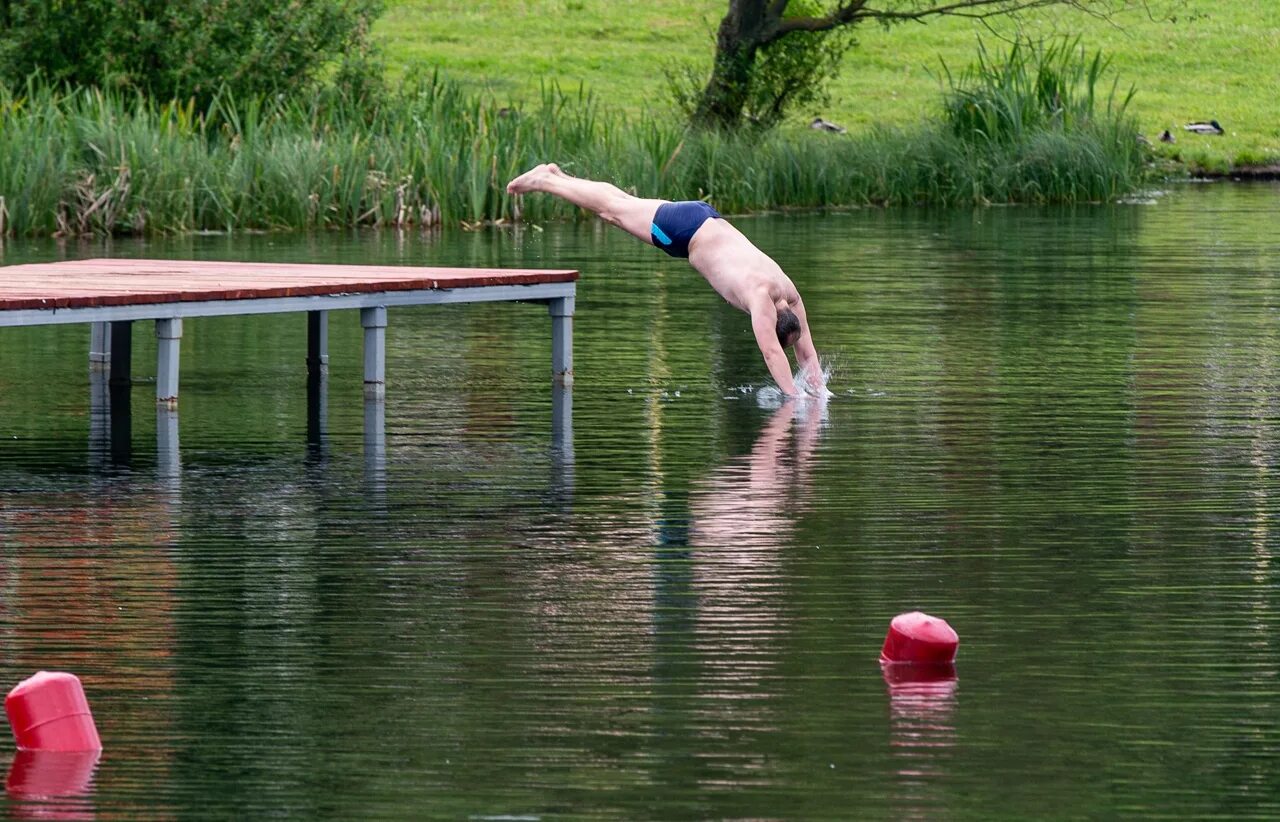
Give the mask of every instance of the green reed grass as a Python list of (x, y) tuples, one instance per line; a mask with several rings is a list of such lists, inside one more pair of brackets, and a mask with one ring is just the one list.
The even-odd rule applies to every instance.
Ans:
[(359, 226), (470, 226), (499, 221), (540, 221), (578, 216), (576, 208), (548, 196), (507, 196), (504, 183), (536, 162), (554, 160), (574, 174), (609, 179), (639, 194), (674, 199), (707, 198), (728, 213), (786, 208), (925, 203), (964, 205), (998, 202), (1068, 202), (1106, 200), (1125, 194), (1141, 181), (1143, 161), (1132, 130), (1114, 110), (1025, 126), (1005, 140), (971, 139), (942, 122), (854, 137), (796, 130), (747, 135), (694, 134), (659, 116), (628, 116), (605, 109), (588, 95), (547, 87), (532, 105), (508, 108), (435, 75), (374, 106), (329, 91), (305, 100), (217, 100), (205, 111), (97, 90), (61, 90), (34, 83), (18, 89), (0, 87), (0, 192), (4, 233), (21, 235), (186, 232), (198, 230), (313, 229)]

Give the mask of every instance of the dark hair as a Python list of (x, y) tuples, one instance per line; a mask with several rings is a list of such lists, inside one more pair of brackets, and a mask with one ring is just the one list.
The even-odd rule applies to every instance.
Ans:
[(777, 311), (776, 332), (780, 344), (785, 348), (793, 344), (798, 338), (801, 332), (801, 327), (799, 319), (795, 313), (788, 307)]

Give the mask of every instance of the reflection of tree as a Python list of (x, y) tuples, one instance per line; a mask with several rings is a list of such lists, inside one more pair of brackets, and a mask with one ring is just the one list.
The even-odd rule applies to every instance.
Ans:
[(88, 669), (125, 671), (148, 676), (148, 686), (157, 684), (150, 660), (166, 657), (172, 652), (171, 591), (177, 574), (164, 549), (175, 542), (174, 514), (164, 494), (141, 492), (135, 487), (102, 483), (82, 493), (73, 491), (25, 496), (17, 502), (0, 502), (0, 543), (14, 559), (0, 567), (0, 586), (6, 591), (4, 612), (12, 621), (13, 633), (5, 644), (5, 661), (20, 668), (81, 671)]
[[(179, 574), (170, 552), (177, 543), (179, 499), (145, 483), (112, 478), (75, 490), (0, 496), (0, 549), (8, 560), (0, 561), (0, 620), (6, 627), (0, 664), (10, 685), (42, 669), (74, 672), (83, 679), (91, 704), (106, 721), (98, 726), (106, 741), (135, 739), (164, 740), (172, 737), (168, 713), (162, 708), (173, 696), (172, 660), (177, 644), (174, 617)], [(16, 759), (9, 776), (11, 796), (19, 800), (39, 796), (87, 796), (97, 757), (29, 757)], [(149, 775), (162, 780), (173, 753), (166, 744), (131, 749), (133, 759), (148, 762)], [(78, 800), (65, 804), (29, 806), (57, 818), (92, 818), (91, 802)], [(130, 694), (129, 699), (108, 699), (109, 694)]]

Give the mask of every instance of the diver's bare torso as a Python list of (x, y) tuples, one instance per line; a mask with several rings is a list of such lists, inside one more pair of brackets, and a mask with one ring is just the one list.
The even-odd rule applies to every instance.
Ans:
[(724, 219), (709, 219), (702, 224), (689, 243), (689, 262), (728, 303), (741, 310), (750, 313), (753, 304), (764, 298), (775, 304), (782, 299), (793, 305), (800, 302), (799, 294), (791, 280), (773, 260), (757, 248), (740, 232)]

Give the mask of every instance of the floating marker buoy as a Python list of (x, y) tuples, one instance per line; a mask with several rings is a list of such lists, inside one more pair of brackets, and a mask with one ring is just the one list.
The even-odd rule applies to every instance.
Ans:
[(947, 664), (954, 661), (958, 645), (958, 635), (945, 620), (916, 611), (898, 615), (891, 622), (880, 656), (881, 663)]
[(80, 680), (71, 673), (42, 671), (16, 685), (5, 698), (5, 710), (19, 750), (74, 751), (100, 751), (102, 747)]

